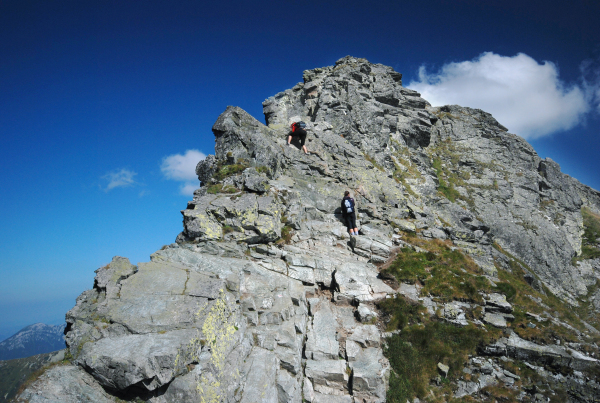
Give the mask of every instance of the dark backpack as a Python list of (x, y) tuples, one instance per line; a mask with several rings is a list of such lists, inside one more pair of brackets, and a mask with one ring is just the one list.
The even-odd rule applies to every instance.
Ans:
[(301, 129), (305, 129), (306, 127), (306, 123), (302, 121), (298, 121), (300, 122), (296, 122), (291, 125), (292, 127), (292, 131), (294, 131), (299, 128)]
[(347, 214), (354, 212), (354, 202), (352, 198), (344, 198), (343, 203), (345, 209), (344, 213)]

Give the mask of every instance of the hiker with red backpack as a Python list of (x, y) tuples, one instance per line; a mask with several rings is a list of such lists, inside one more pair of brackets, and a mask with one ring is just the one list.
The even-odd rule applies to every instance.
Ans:
[(287, 142), (288, 146), (291, 146), (291, 141), (293, 137), (298, 137), (300, 141), (301, 148), (303, 149), (304, 153), (308, 155), (309, 153), (305, 145), (307, 133), (305, 129), (306, 127), (306, 123), (302, 121), (292, 123), (291, 127), (291, 131), (288, 136)]

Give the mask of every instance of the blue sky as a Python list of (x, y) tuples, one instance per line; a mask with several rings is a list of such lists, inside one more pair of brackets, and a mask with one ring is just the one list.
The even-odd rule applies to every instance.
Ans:
[(1, 166), (0, 229), (0, 338), (34, 322), (61, 323), (79, 294), (93, 285), (93, 271), (109, 262), (114, 255), (129, 257), (133, 264), (148, 260), (151, 253), (173, 241), (182, 228), (180, 210), (186, 207), (190, 189), (199, 184), (190, 172), (199, 158), (215, 151), (211, 126), (227, 105), (238, 105), (263, 122), (261, 101), (302, 81), (303, 70), (335, 64), (336, 59), (349, 55), (392, 66), (404, 75), (404, 84), (428, 94), (430, 101), (454, 103), (481, 108), (492, 113), (513, 132), (527, 137), (541, 156), (555, 159), (565, 172), (600, 190), (599, 134), (600, 30), (596, 27), (600, 14), (599, 2), (515, 1), (490, 2), (474, 1), (276, 1), (147, 1), (0, 0), (0, 162)]

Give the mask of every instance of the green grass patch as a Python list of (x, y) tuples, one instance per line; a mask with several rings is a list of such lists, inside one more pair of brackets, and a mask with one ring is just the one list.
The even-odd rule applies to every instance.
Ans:
[(225, 235), (229, 233), (235, 232), (235, 228), (231, 226), (227, 225), (224, 225), (222, 228), (223, 235)]
[(426, 241), (423, 246), (429, 247), (427, 252), (416, 252), (409, 248), (403, 248), (392, 263), (382, 271), (384, 275), (393, 275), (399, 282), (414, 283), (418, 282), (423, 286), (422, 293), (428, 293), (439, 298), (443, 301), (464, 300), (480, 303), (484, 302), (478, 290), (489, 290), (491, 286), (487, 280), (482, 275), (481, 269), (474, 263), (472, 259), (456, 249), (452, 249), (441, 241)]
[(450, 174), (445, 174), (443, 169), (441, 165), (441, 158), (435, 158), (433, 162), (433, 167), (436, 172), (436, 174), (439, 183), (438, 187), (438, 191), (442, 193), (446, 198), (452, 202), (455, 202), (457, 198), (460, 198), (460, 193), (454, 188), (454, 184), (456, 181), (456, 175)]
[(582, 239), (582, 253), (578, 260), (585, 259), (593, 259), (600, 258), (600, 249), (596, 240), (600, 238), (600, 216), (589, 209), (584, 207), (581, 212), (583, 219), (584, 233)]
[(224, 185), (220, 183), (219, 183), (212, 185), (208, 186), (207, 191), (207, 193), (214, 194), (222, 193), (231, 194), (240, 192), (240, 190), (235, 187), (231, 185)]
[(547, 379), (540, 375), (537, 371), (527, 367), (523, 361), (517, 360), (513, 361), (499, 361), (498, 364), (503, 368), (519, 376), (521, 378), (515, 381), (514, 389), (501, 388), (498, 386), (482, 389), (491, 397), (496, 398), (499, 402), (503, 401), (510, 402), (517, 401), (516, 396), (510, 396), (511, 391), (517, 391), (525, 389), (530, 390), (535, 389), (537, 393), (544, 395), (552, 403), (563, 403), (569, 401), (568, 396), (563, 384), (557, 383), (553, 384), (548, 389)]
[(520, 268), (514, 265), (515, 262), (519, 263), (522, 266), (529, 270), (531, 270), (531, 268), (524, 262), (511, 254), (503, 249), (498, 243), (494, 241), (492, 245), (498, 251), (506, 256), (510, 259), (510, 265), (512, 270), (513, 267), (520, 270)]
[(267, 176), (270, 172), (270, 169), (266, 166), (260, 166), (256, 167), (257, 172), (267, 174)]
[(281, 237), (276, 242), (276, 244), (282, 245), (283, 244), (289, 244), (291, 243), (291, 239), (293, 235), (293, 229), (290, 225), (286, 225), (282, 228), (281, 233)]
[[(513, 305), (515, 319), (510, 325), (521, 338), (541, 344), (554, 344), (557, 339), (563, 342), (578, 342), (578, 336), (573, 330), (549, 320), (543, 321), (538, 321), (528, 316), (527, 312), (545, 317), (547, 312), (561, 321), (565, 322), (584, 333), (589, 333), (580, 319), (587, 320), (589, 312), (583, 306), (579, 308), (572, 307), (546, 289), (544, 294), (534, 289), (525, 279), (525, 272), (522, 267), (528, 268), (526, 264), (505, 251), (499, 245), (494, 244), (495, 248), (503, 253), (509, 258), (510, 271), (499, 269), (498, 274), (500, 281), (497, 285), (498, 292), (502, 292)], [(529, 322), (535, 324), (534, 328), (528, 327)], [(589, 318), (592, 323), (593, 318)]]
[(422, 177), (419, 171), (409, 163), (404, 162), (408, 168), (406, 172), (401, 169), (395, 162), (395, 169), (393, 175), (394, 180), (398, 183), (401, 183), (408, 193), (415, 197), (419, 196), (413, 191), (411, 187), (408, 183), (406, 179), (411, 178), (418, 177)]
[(217, 171), (213, 174), (213, 178), (218, 181), (221, 181), (226, 178), (239, 173), (243, 171), (250, 166), (245, 160), (241, 159), (237, 163), (228, 165), (219, 165)]
[(378, 164), (374, 158), (367, 154), (365, 154), (365, 159), (371, 163), (374, 167), (383, 172), (385, 172), (385, 169), (379, 164)]
[(515, 299), (517, 292), (516, 288), (512, 285), (508, 283), (497, 283), (496, 287), (494, 287), (494, 291), (505, 295), (508, 302), (512, 302)]
[(388, 298), (383, 300), (378, 304), (378, 308), (382, 311), (384, 317), (387, 321), (387, 331), (401, 330), (407, 326), (422, 322), (422, 314), (426, 313), (426, 309), (423, 305), (413, 302), (399, 296), (395, 298)]
[[(478, 346), (490, 343), (495, 338), (499, 336), (499, 331), (486, 331), (471, 325), (464, 327), (457, 327), (450, 324), (436, 321), (431, 321), (424, 324), (418, 324), (407, 327), (400, 333), (389, 338), (384, 353), (388, 359), (393, 370), (390, 377), (390, 385), (387, 395), (387, 402), (405, 403), (407, 400), (412, 401), (415, 396), (422, 399), (428, 394), (429, 381), (437, 375), (437, 364), (441, 362), (450, 367), (448, 378), (455, 381), (462, 375), (461, 371), (468, 359), (469, 355), (475, 354)], [(446, 381), (444, 388), (451, 394), (451, 384)]]
[(461, 119), (457, 116), (450, 114), (452, 113), (439, 111), (433, 113), (441, 119), (445, 119), (457, 120)]

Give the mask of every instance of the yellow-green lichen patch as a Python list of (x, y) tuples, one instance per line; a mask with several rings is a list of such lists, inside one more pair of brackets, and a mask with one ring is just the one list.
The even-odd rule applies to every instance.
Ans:
[(257, 210), (253, 208), (254, 209), (250, 209), (242, 211), (238, 211), (236, 215), (239, 217), (240, 221), (243, 226), (253, 226), (258, 218), (258, 215)]
[(281, 224), (277, 218), (275, 217), (264, 215), (259, 215), (256, 221), (256, 228), (258, 232), (262, 235), (266, 235), (275, 239), (279, 237), (277, 233), (279, 228), (280, 228)]
[(224, 364), (225, 354), (228, 350), (230, 346), (236, 331), (235, 318), (227, 300), (225, 292), (222, 292), (211, 308), (206, 318), (202, 327), (203, 334), (207, 341), (212, 353), (211, 362), (218, 370), (222, 370)]
[[(230, 305), (225, 292), (221, 291), (219, 298), (216, 299), (205, 319), (202, 328), (202, 333), (211, 352), (210, 362), (216, 373), (204, 372), (201, 376), (197, 388), (202, 403), (215, 403), (221, 401), (220, 387), (227, 353), (233, 344), (235, 334), (237, 330), (235, 323), (235, 316)], [(197, 313), (202, 314), (203, 309)]]
[(209, 240), (217, 240), (221, 239), (222, 233), (222, 229), (220, 224), (206, 213), (194, 211), (188, 215), (193, 217), (195, 227), (198, 227), (198, 232), (203, 233), (202, 238)]

